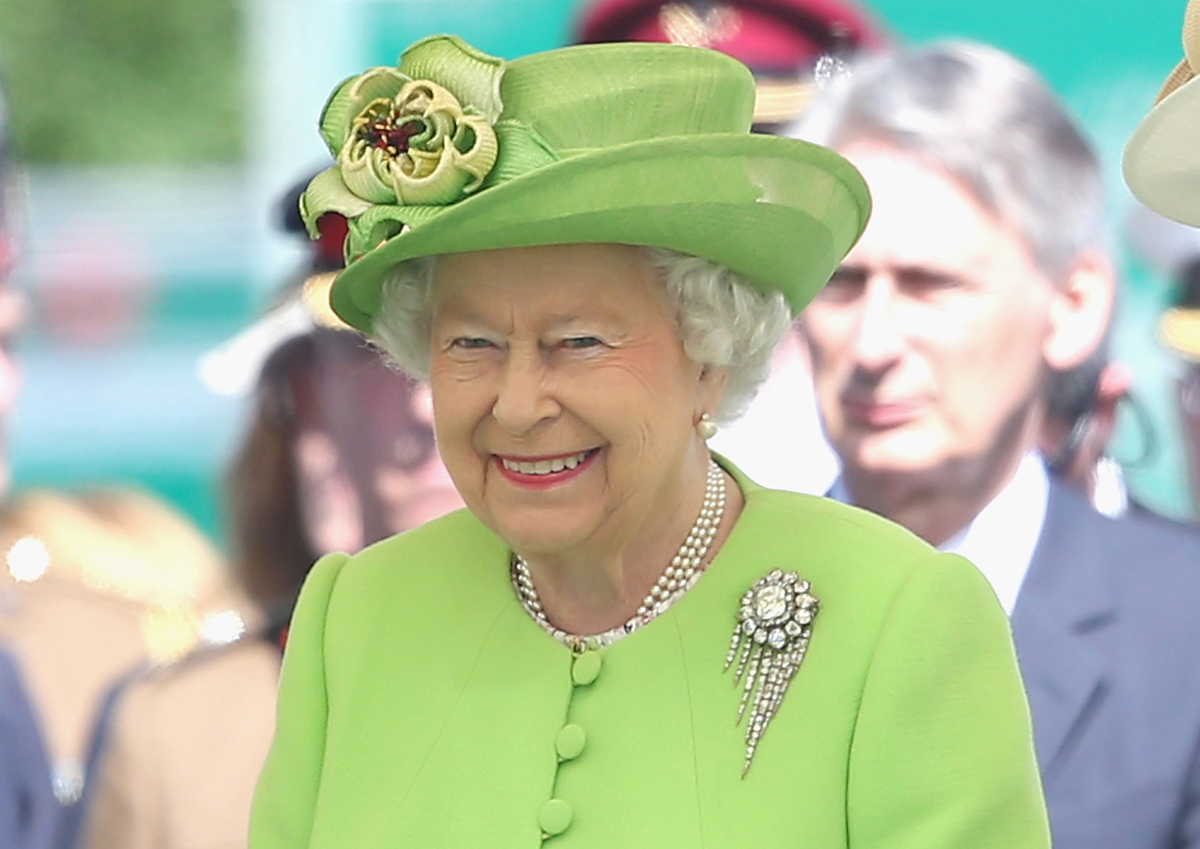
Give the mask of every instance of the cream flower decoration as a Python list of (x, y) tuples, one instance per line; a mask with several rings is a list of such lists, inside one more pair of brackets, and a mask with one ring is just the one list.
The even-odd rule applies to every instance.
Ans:
[(329, 212), (340, 213), (349, 220), (348, 258), (357, 257), (399, 232), (404, 225), (427, 219), (438, 207), (453, 204), (479, 190), (496, 163), (499, 147), (493, 126), (501, 113), (500, 84), (505, 62), (480, 52), (454, 36), (437, 36), (418, 42), (405, 51), (397, 68), (377, 67), (344, 81), (334, 92), (321, 115), (320, 132), (337, 163), (314, 178), (301, 199), (301, 214), (315, 239), (319, 217)]

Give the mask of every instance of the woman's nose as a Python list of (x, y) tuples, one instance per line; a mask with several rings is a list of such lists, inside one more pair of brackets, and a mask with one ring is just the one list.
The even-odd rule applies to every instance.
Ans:
[(515, 436), (523, 436), (533, 430), (542, 422), (556, 417), (561, 409), (550, 390), (547, 368), (539, 352), (521, 352), (514, 350), (509, 355), (492, 413), (501, 426), (509, 433)]

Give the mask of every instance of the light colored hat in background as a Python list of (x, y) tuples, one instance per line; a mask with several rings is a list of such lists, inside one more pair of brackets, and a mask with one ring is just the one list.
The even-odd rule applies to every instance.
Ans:
[(1200, 0), (1190, 0), (1186, 10), (1183, 31), (1184, 59), (1169, 76), (1159, 93), (1154, 106), (1134, 132), (1125, 149), (1123, 168), (1126, 181), (1137, 198), (1160, 214), (1185, 224), (1200, 226), (1200, 82), (1195, 78), (1200, 70)]
[(263, 367), (271, 355), (286, 342), (321, 328), (350, 331), (354, 330), (338, 318), (329, 305), (329, 293), (338, 272), (328, 271), (306, 276), (298, 286), (289, 287), (282, 299), (249, 327), (202, 355), (197, 364), (199, 377), (206, 387), (216, 395), (231, 397), (246, 397), (253, 391)]
[[(267, 361), (274, 352), (289, 341), (318, 329), (353, 331), (333, 311), (329, 303), (329, 293), (338, 272), (344, 265), (342, 253), (347, 227), (345, 217), (331, 212), (321, 218), (317, 225), (319, 238), (313, 242), (310, 266), (306, 272), (285, 284), (275, 302), (262, 316), (236, 335), (204, 353), (197, 362), (197, 372), (202, 383), (214, 394), (229, 397), (245, 397), (251, 394)], [(308, 182), (306, 178), (285, 195), (280, 206), (280, 224), (284, 231), (307, 239), (306, 226), (300, 218), (297, 203)]]

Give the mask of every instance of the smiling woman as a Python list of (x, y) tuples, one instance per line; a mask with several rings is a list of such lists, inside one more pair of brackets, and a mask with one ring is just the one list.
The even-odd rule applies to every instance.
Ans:
[(350, 217), (349, 265), (333, 287), (332, 306), (431, 386), (438, 450), (468, 508), (348, 557), (330, 555), (313, 569), (296, 612), (283, 671), (278, 732), (255, 799), (254, 848), (364, 846), (703, 846), (1040, 849), (1048, 844), (1026, 708), (1005, 619), (985, 581), (966, 561), (938, 553), (890, 523), (823, 499), (763, 490), (706, 447), (718, 423), (734, 420), (753, 395), (792, 316), (813, 296), (864, 229), (869, 201), (859, 173), (824, 147), (748, 133), (755, 88), (746, 68), (714, 51), (650, 44), (576, 47), (502, 63), (444, 36), (410, 47), (395, 73), (371, 72), (338, 88), (321, 123), (331, 147), (344, 144), (361, 116), (401, 115), (396, 126), (372, 129), (382, 146), (356, 152), (349, 169), (374, 156), (380, 182), (411, 173), (404, 156), (457, 163), (464, 149), (386, 101), (437, 85), (468, 114), (486, 116), (497, 140), (495, 164), (481, 179), (473, 159), (468, 191), (438, 206), (371, 201), (356, 194), (341, 164), (315, 180), (303, 204), (310, 221), (331, 210)]
[[(559, 616), (560, 627), (586, 635), (624, 624), (628, 602), (621, 584), (651, 587), (698, 514), (708, 463), (707, 451), (694, 432), (699, 417), (717, 410), (729, 368), (689, 359), (650, 258), (639, 248), (620, 245), (574, 245), (505, 249), (447, 256), (435, 265), (430, 374), (439, 444), (444, 460), (468, 506), (488, 526), (528, 558), (560, 562), (548, 570), (541, 594), (546, 604), (561, 596), (572, 611)], [(577, 610), (570, 603), (570, 583), (582, 584), (615, 568), (622, 573), (607, 576), (612, 587)], [(786, 310), (780, 299), (776, 304), (778, 338), (786, 327)]]

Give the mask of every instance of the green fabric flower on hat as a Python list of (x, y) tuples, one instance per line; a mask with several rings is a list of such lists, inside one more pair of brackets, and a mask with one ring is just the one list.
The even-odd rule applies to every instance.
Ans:
[(493, 126), (501, 114), (500, 84), (505, 62), (474, 49), (455, 36), (436, 36), (419, 41), (403, 53), (398, 68), (378, 67), (344, 81), (334, 92), (321, 115), (320, 132), (337, 163), (314, 178), (301, 199), (301, 213), (314, 239), (319, 218), (329, 212), (339, 213), (349, 220), (348, 259), (360, 256), (408, 226), (429, 219), (444, 206), (459, 201), (479, 190), (496, 163), (499, 146)]

